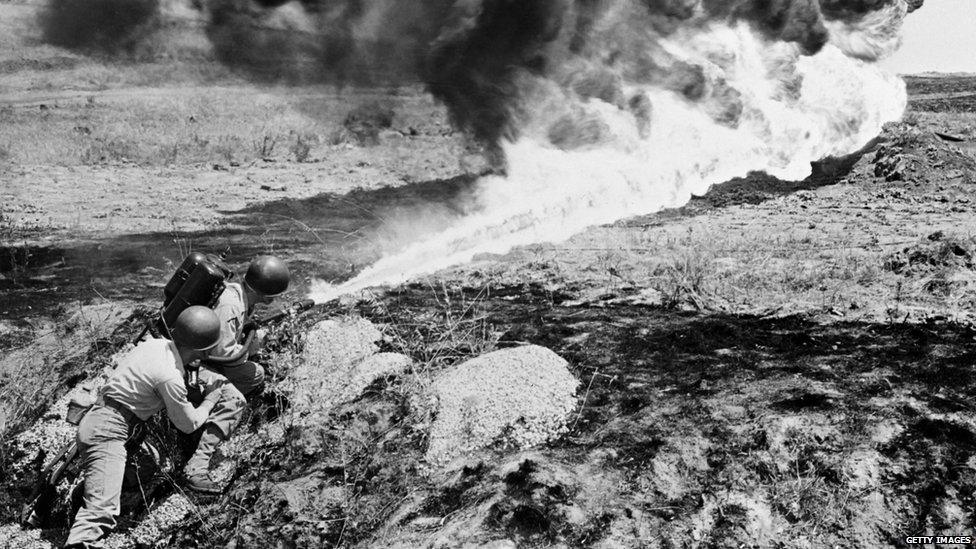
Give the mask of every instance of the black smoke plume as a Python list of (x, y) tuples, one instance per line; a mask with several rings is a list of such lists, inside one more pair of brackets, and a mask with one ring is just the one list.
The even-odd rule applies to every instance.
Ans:
[(456, 125), (489, 144), (495, 143), (502, 137), (514, 137), (510, 121), (510, 106), (515, 103), (521, 90), (520, 78), (531, 75), (541, 76), (550, 72), (554, 58), (548, 47), (560, 36), (568, 3), (562, 0), (498, 0), (482, 2), (478, 9), (459, 10), (450, 25), (433, 44), (425, 63), (424, 78), (432, 94), (448, 105)]
[[(685, 27), (700, 26), (715, 22), (747, 22), (769, 39), (797, 44), (807, 56), (819, 52), (830, 38), (825, 22), (840, 20), (854, 22), (874, 11), (886, 8), (903, 0), (484, 0), (456, 2), (453, 14), (428, 51), (423, 76), (431, 92), (447, 105), (456, 123), (490, 145), (503, 137), (514, 137), (519, 127), (520, 99), (537, 88), (540, 80), (557, 83), (566, 94), (599, 98), (625, 109), (641, 99), (624, 97), (619, 80), (622, 75), (627, 80), (670, 89), (696, 101), (707, 92), (702, 68), (667, 58), (647, 35), (664, 38)], [(720, 122), (734, 124), (736, 119), (735, 90), (722, 89), (721, 82), (711, 93), (728, 94), (730, 102), (715, 115)], [(923, 0), (912, 0), (910, 9), (918, 8)]]
[(451, 0), (430, 0), (414, 2), (385, 0), (359, 0), (290, 2), (295, 6), (301, 6), (299, 19), (281, 19), (276, 9), (289, 3), (278, 0), (210, 0), (204, 5), (209, 17), (207, 33), (219, 60), (230, 66), (244, 71), (258, 79), (299, 83), (322, 83), (376, 85), (392, 85), (419, 81), (423, 60), (431, 43), (443, 27), (442, 21), (450, 12)]
[(43, 38), (48, 43), (66, 48), (107, 53), (131, 52), (157, 20), (159, 9), (159, 0), (50, 0), (40, 14), (40, 25)]
[[(601, 126), (581, 115), (581, 104), (594, 97), (633, 115), (642, 133), (650, 125), (654, 110), (642, 96), (627, 96), (625, 83), (674, 91), (690, 101), (712, 101), (705, 111), (723, 125), (736, 126), (740, 115), (736, 90), (721, 81), (708, 80), (704, 67), (675, 58), (659, 43), (678, 32), (717, 24), (747, 23), (767, 40), (794, 44), (805, 55), (817, 54), (831, 39), (831, 28), (839, 21), (852, 28), (881, 10), (903, 13), (921, 7), (921, 0), (291, 0), (192, 0), (208, 19), (207, 32), (218, 60), (259, 80), (383, 85), (421, 82), (447, 107), (455, 125), (491, 147), (518, 136), (524, 122), (540, 104), (526, 99), (545, 97), (559, 122), (547, 131), (556, 146), (571, 147), (600, 141)], [(51, 0), (44, 17), (45, 37), (54, 44), (110, 50), (130, 47), (158, 12), (158, 0)], [(787, 93), (798, 85), (785, 75), (782, 84)], [(880, 47), (855, 56), (869, 60)]]

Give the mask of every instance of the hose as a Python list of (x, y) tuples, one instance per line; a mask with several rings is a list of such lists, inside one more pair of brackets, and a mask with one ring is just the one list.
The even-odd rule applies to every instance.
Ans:
[(271, 316), (258, 321), (251, 321), (245, 324), (244, 330), (247, 334), (240, 350), (231, 356), (223, 357), (208, 357), (205, 361), (213, 364), (220, 365), (232, 364), (246, 358), (248, 352), (254, 339), (257, 327), (280, 320), (286, 317), (309, 309), (315, 306), (316, 302), (310, 299), (305, 299), (294, 303), (290, 306)]
[(252, 330), (247, 335), (239, 350), (234, 354), (224, 357), (217, 357), (211, 356), (206, 358), (205, 362), (221, 365), (232, 364), (246, 358), (256, 333), (256, 330)]

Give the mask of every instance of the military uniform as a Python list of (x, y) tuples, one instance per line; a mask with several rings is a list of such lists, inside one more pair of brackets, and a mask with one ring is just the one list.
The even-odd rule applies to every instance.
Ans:
[[(225, 387), (222, 397), (214, 407), (194, 453), (188, 461), (184, 471), (187, 477), (206, 477), (212, 456), (220, 442), (229, 438), (244, 412), (246, 405), (246, 397), (260, 392), (263, 388), (265, 372), (262, 366), (247, 359), (247, 354), (243, 353), (239, 360), (227, 364), (205, 363), (199, 374), (200, 380), (207, 385), (219, 383), (226, 379), (232, 385)], [(227, 283), (214, 309), (221, 324), (220, 338), (215, 348), (209, 352), (211, 357), (222, 358), (234, 356), (243, 350), (243, 346), (239, 341), (243, 327), (252, 310), (247, 304), (243, 287), (237, 283)]]
[[(249, 307), (246, 301), (243, 287), (238, 283), (228, 283), (222, 293), (214, 310), (221, 322), (221, 334), (217, 345), (210, 353), (210, 357), (219, 358), (230, 357), (242, 351), (243, 346), (239, 341), (242, 334), (243, 326), (253, 311), (253, 307)], [(228, 364), (205, 364), (207, 368), (226, 377), (243, 395), (248, 396), (260, 391), (263, 386), (265, 375), (263, 367), (255, 362), (247, 360), (246, 352), (239, 360)]]
[(150, 339), (136, 345), (133, 349), (118, 359), (118, 367), (100, 391), (97, 403), (84, 417), (79, 425), (77, 440), (85, 478), (83, 507), (78, 511), (66, 542), (67, 546), (88, 547), (115, 527), (120, 508), (120, 498), (126, 459), (125, 445), (136, 423), (146, 420), (159, 411), (165, 409), (169, 418), (179, 430), (189, 433), (199, 428), (206, 422), (214, 402), (221, 399), (223, 390), (218, 383), (212, 385), (203, 405), (195, 407), (189, 402), (184, 377), (184, 369), (177, 346), (169, 340)]

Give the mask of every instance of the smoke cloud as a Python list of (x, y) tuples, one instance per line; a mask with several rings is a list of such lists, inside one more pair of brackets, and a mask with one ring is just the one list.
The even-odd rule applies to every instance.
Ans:
[(220, 61), (244, 71), (261, 80), (274, 80), (298, 83), (317, 82), (344, 84), (394, 84), (419, 81), (424, 58), (430, 43), (443, 26), (441, 22), (450, 11), (451, 0), (429, 0), (420, 2), (364, 0), (285, 2), (274, 0), (209, 0), (203, 7), (209, 18), (207, 34)]
[[(737, 92), (718, 80), (709, 81), (704, 66), (679, 59), (661, 48), (661, 42), (677, 33), (717, 25), (745, 24), (766, 40), (794, 44), (801, 55), (814, 55), (832, 42), (852, 57), (872, 61), (884, 56), (899, 45), (898, 28), (905, 14), (923, 5), (921, 0), (303, 0), (192, 0), (191, 7), (202, 11), (208, 23), (206, 31), (218, 60), (264, 81), (394, 84), (420, 81), (447, 107), (455, 125), (498, 152), (502, 141), (518, 139), (537, 102), (533, 98), (560, 90), (570, 102), (597, 99), (631, 111), (646, 127), (651, 108), (641, 96), (625, 94), (624, 82), (672, 90), (693, 101), (725, 94), (725, 106), (707, 106), (722, 123), (735, 124), (738, 115)], [(131, 49), (158, 16), (160, 0), (50, 0), (42, 20), (47, 41), (61, 46), (118, 51)], [(569, 112), (551, 129), (552, 143), (563, 148), (595, 142), (604, 129), (598, 120), (580, 120), (580, 110), (567, 106)], [(785, 87), (790, 75), (782, 74)]]
[(719, 80), (708, 81), (704, 65), (680, 60), (659, 46), (675, 33), (717, 25), (745, 24), (766, 40), (794, 44), (801, 55), (814, 55), (832, 40), (857, 58), (873, 60), (897, 48), (897, 32), (884, 27), (874, 38), (856, 31), (869, 25), (898, 27), (905, 12), (921, 5), (921, 0), (746, 0), (306, 0), (289, 2), (280, 0), (209, 0), (203, 7), (209, 14), (208, 34), (220, 60), (264, 80), (369, 84), (394, 84), (420, 81), (447, 106), (454, 123), (500, 155), (502, 141), (520, 137), (539, 95), (550, 96), (557, 90), (566, 95), (565, 115), (550, 130), (552, 145), (571, 147), (597, 142), (606, 128), (568, 103), (598, 99), (630, 110), (643, 126), (649, 125), (650, 107), (640, 95), (626, 96), (625, 81), (672, 90), (696, 102), (707, 95), (724, 96), (725, 104), (707, 106), (718, 121), (734, 125), (738, 115), (737, 92)]
[(156, 23), (159, 10), (159, 0), (50, 0), (38, 17), (44, 40), (50, 44), (73, 49), (114, 53), (131, 51), (138, 43), (147, 30)]
[[(689, 63), (661, 48), (662, 42), (676, 33), (718, 25), (746, 24), (766, 40), (794, 44), (802, 55), (814, 55), (835, 38), (839, 43), (868, 24), (890, 26), (881, 36), (858, 35), (864, 43), (846, 43), (860, 59), (876, 60), (897, 48), (897, 31), (907, 7), (902, 0), (537, 0), (530, 2), (515, 0), (485, 0), (457, 3), (454, 14), (429, 51), (424, 78), (433, 94), (447, 104), (457, 125), (492, 145), (501, 139), (517, 137), (525, 122), (526, 103), (542, 88), (554, 87), (582, 102), (594, 98), (623, 107), (632, 101), (641, 104), (640, 97), (625, 97), (624, 82), (677, 91), (690, 100), (725, 94), (726, 104), (712, 114), (734, 124), (738, 107), (735, 92), (718, 79), (708, 83), (704, 64)], [(784, 85), (789, 85), (789, 74), (783, 74)]]

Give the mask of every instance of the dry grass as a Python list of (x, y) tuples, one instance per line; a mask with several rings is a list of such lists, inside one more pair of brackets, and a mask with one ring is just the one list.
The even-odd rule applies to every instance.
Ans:
[(662, 293), (663, 305), (667, 308), (679, 308), (683, 306), (691, 306), (698, 310), (710, 308), (712, 296), (709, 286), (716, 275), (716, 267), (713, 259), (705, 255), (689, 249), (685, 250), (654, 268), (651, 274), (657, 281), (657, 289)]
[[(169, 90), (163, 93), (146, 90), (135, 91), (123, 95), (89, 96), (80, 107), (48, 107), (38, 111), (38, 107), (9, 109), (3, 114), (6, 138), (17, 144), (10, 149), (10, 161), (28, 165), (85, 165), (125, 162), (147, 165), (193, 164), (234, 159), (244, 161), (269, 157), (275, 150), (274, 144), (294, 132), (315, 133), (316, 122), (290, 108), (287, 102), (261, 93), (257, 90), (241, 90), (228, 102), (226, 90), (205, 88), (196, 90)], [(78, 97), (74, 102), (83, 103)]]
[(6, 333), (0, 340), (0, 397), (6, 428), (13, 430), (23, 427), (25, 423), (36, 419), (35, 414), (50, 404), (52, 400), (65, 390), (64, 379), (80, 372), (98, 371), (90, 361), (107, 361), (102, 354), (105, 350), (118, 348), (124, 343), (128, 333), (117, 333), (120, 327), (125, 328), (132, 313), (131, 306), (124, 304), (106, 302), (89, 305), (74, 303), (65, 304), (64, 309), (50, 319), (39, 319)]
[(835, 250), (825, 250), (823, 254), (816, 254), (817, 245), (802, 232), (792, 235), (781, 235), (697, 233), (674, 241), (663, 250), (668, 276), (658, 288), (667, 296), (675, 294), (673, 288), (678, 288), (680, 294), (689, 295), (698, 308), (721, 309), (735, 308), (781, 307), (791, 303), (815, 307), (832, 305), (840, 296), (833, 296), (839, 288), (852, 289), (867, 282), (870, 286), (878, 269), (869, 253), (854, 248), (848, 249), (842, 246)]
[(953, 316), (965, 315), (974, 300), (974, 270), (969, 267), (896, 273), (887, 265), (891, 257), (914, 240), (901, 240), (888, 243), (862, 242), (864, 236), (848, 232), (841, 226), (828, 232), (818, 227), (794, 227), (787, 230), (729, 231), (691, 221), (694, 231), (681, 224), (642, 231), (619, 227), (596, 227), (560, 247), (544, 246), (533, 248), (530, 260), (553, 265), (551, 271), (564, 273), (558, 285), (588, 288), (589, 293), (612, 295), (632, 290), (651, 288), (660, 292), (661, 305), (670, 308), (752, 314), (827, 313), (838, 316), (886, 319), (890, 309), (926, 311)]
[[(3, 107), (0, 111), (1, 137), (7, 161), (17, 164), (60, 166), (110, 164), (128, 162), (140, 165), (188, 165), (235, 161), (243, 163), (261, 159), (306, 161), (329, 154), (329, 146), (348, 143), (377, 144), (379, 127), (365, 123), (355, 126), (357, 133), (345, 128), (347, 112), (359, 112), (352, 92), (339, 94), (330, 88), (270, 89), (248, 86), (234, 88), (210, 87), (119, 90), (99, 93), (69, 95), (51, 102)], [(430, 98), (417, 94), (397, 98), (409, 107), (406, 114), (396, 119), (383, 119), (383, 124), (397, 124), (405, 128), (421, 127), (442, 116)]]
[(488, 289), (484, 287), (474, 296), (468, 295), (441, 282), (438, 287), (431, 286), (437, 307), (425, 307), (415, 315), (408, 316), (411, 320), (399, 313), (394, 318), (389, 311), (380, 311), (389, 320), (386, 342), (394, 350), (412, 357), (417, 363), (413, 372), (427, 382), (438, 372), (465, 359), (481, 355), (496, 349), (499, 335), (493, 328), (487, 313), (485, 296)]
[[(356, 89), (351, 87), (253, 85), (212, 58), (200, 21), (185, 21), (152, 29), (149, 37), (140, 37), (138, 48), (112, 56), (87, 56), (42, 43), (41, 29), (34, 23), (40, 4), (23, 5), (0, 4), (0, 67), (7, 67), (0, 88), (0, 162), (38, 166), (62, 166), (128, 163), (151, 166), (166, 166), (237, 162), (244, 163), (264, 158), (305, 162), (328, 155), (328, 145), (376, 144), (379, 130), (398, 126), (404, 134), (416, 130), (439, 136), (447, 121), (441, 108), (419, 90)], [(84, 33), (68, 38), (92, 38)], [(76, 2), (61, 2), (72, 8)]]

